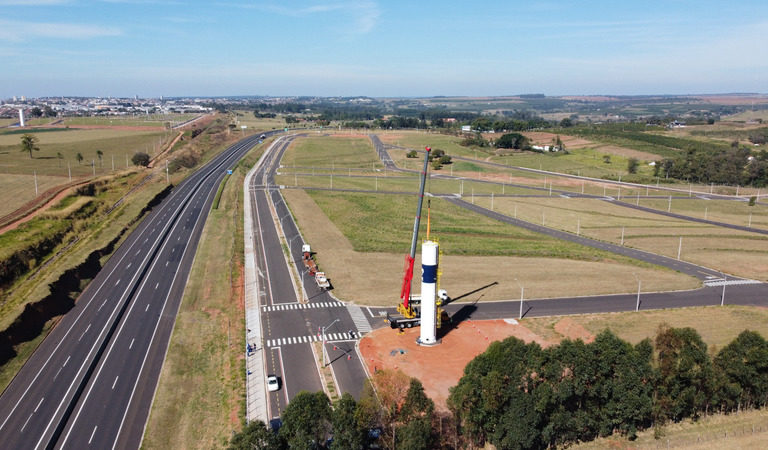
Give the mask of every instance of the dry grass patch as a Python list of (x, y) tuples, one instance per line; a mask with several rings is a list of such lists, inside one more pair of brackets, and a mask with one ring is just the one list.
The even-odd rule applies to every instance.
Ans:
[[(727, 272), (734, 275), (761, 280), (768, 280), (768, 236), (682, 220), (631, 209), (600, 200), (551, 198), (495, 198), (493, 207), (495, 211), (524, 220), (588, 237), (617, 244), (622, 243), (622, 232), (624, 245), (676, 259), (681, 236), (683, 238), (681, 259)], [(475, 203), (490, 209), (490, 199), (477, 197)]]

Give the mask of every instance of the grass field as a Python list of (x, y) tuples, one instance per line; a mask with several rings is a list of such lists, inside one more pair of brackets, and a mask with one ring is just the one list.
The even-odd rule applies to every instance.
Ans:
[[(768, 279), (768, 236), (660, 216), (615, 205), (604, 201), (587, 199), (539, 198), (534, 199), (520, 198), (495, 198), (493, 207), (495, 211), (527, 221), (601, 240), (620, 244), (622, 240), (622, 228), (624, 245), (676, 258), (681, 236), (683, 238), (681, 259), (740, 276), (762, 280)], [(491, 198), (477, 197), (475, 203), (490, 209)]]
[[(3, 174), (0, 178), (0, 191), (4, 192), (5, 201), (0, 204), (0, 217), (10, 213), (35, 198), (36, 194), (35, 189), (35, 176), (12, 174)], [(68, 178), (39, 175), (37, 179), (38, 193), (41, 194), (48, 189), (68, 182)]]
[(119, 126), (142, 127), (164, 127), (166, 123), (177, 124), (190, 120), (198, 116), (198, 114), (152, 114), (148, 115), (111, 116), (99, 117), (70, 117), (64, 118), (62, 124), (76, 126), (80, 125)]
[[(632, 272), (648, 281), (644, 288), (650, 290), (686, 289), (699, 286), (696, 280), (674, 272), (638, 265), (623, 259), (524, 232), (462, 211), (445, 210), (433, 203), (433, 238), (439, 239), (444, 254), (441, 259), (441, 284), (453, 298), (486, 287), (462, 299), (466, 301), (482, 301), (520, 298), (520, 285), (516, 280), (525, 285), (526, 299), (537, 298), (631, 292), (637, 287)], [(330, 219), (316, 201), (326, 193), (319, 192), (310, 194), (300, 190), (288, 189), (283, 192), (304, 236), (312, 246), (320, 267), (328, 273), (334, 285), (334, 294), (343, 299), (366, 305), (394, 306), (398, 296), (403, 267), (403, 259), (409, 248), (415, 205), (412, 198), (403, 196), (404, 207), (385, 199), (377, 201), (373, 195), (359, 197), (362, 211), (350, 210), (358, 207), (352, 199), (345, 199), (343, 195), (318, 200), (322, 205), (339, 202), (329, 208)], [(468, 253), (486, 251), (500, 256), (462, 256)], [(543, 256), (568, 256), (568, 252), (588, 260), (569, 259)], [(388, 208), (380, 213), (386, 222), (381, 222), (375, 212), (382, 207)], [(456, 221), (446, 221), (445, 216), (458, 213)], [(365, 252), (357, 251), (352, 245), (360, 245)], [(393, 213), (400, 219), (386, 218)], [(555, 276), (559, 283), (551, 282)]]
[(296, 166), (334, 168), (363, 168), (370, 169), (383, 167), (368, 137), (350, 136), (333, 136), (331, 137), (309, 137), (296, 139), (283, 157), (281, 163), (286, 167)]
[(244, 346), (243, 297), (240, 289), (243, 260), (242, 184), (248, 167), (256, 162), (260, 152), (251, 152), (244, 163), (240, 164), (223, 190), (219, 208), (210, 212), (179, 312), (145, 435), (142, 448), (225, 448), (233, 430), (239, 430), (244, 412), (244, 363), (242, 359)]

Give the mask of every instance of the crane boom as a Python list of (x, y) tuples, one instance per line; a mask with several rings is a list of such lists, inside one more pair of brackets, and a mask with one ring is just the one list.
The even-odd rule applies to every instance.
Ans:
[(406, 256), (405, 273), (401, 291), (402, 309), (407, 312), (406, 315), (413, 315), (412, 309), (409, 303), (410, 297), (411, 283), (413, 276), (413, 269), (422, 209), (426, 178), (431, 148), (425, 146), (425, 156), (420, 181), (419, 195), (417, 211), (414, 222), (414, 226), (410, 251), (410, 255)]

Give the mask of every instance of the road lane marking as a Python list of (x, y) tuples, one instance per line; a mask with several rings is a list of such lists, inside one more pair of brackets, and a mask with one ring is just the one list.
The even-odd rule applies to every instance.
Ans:
[(35, 408), (33, 412), (37, 412), (40, 406), (44, 400), (44, 396), (43, 398), (41, 398), (39, 402)]
[(165, 267), (166, 266), (167, 267), (169, 263), (169, 261), (166, 261)]
[(155, 290), (157, 290), (159, 286), (159, 282), (158, 281), (155, 287)]
[(53, 379), (55, 381), (62, 369), (63, 368), (59, 368), (57, 372), (56, 373), (56, 374)]
[(132, 263), (129, 263), (126, 267), (126, 269), (129, 269), (131, 267)]
[(148, 304), (147, 303), (145, 310), (145, 312), (147, 312), (150, 305)]
[(91, 323), (89, 323), (85, 331), (83, 332), (78, 340), (79, 341), (81, 340), (91, 327)]
[(70, 359), (70, 357), (69, 355), (62, 366), (63, 367), (65, 367)]
[(91, 444), (93, 438), (98, 427), (99, 426), (95, 426), (89, 439), (88, 444)]
[(132, 349), (132, 346), (135, 340), (135, 338), (132, 338), (132, 339), (129, 345), (129, 350)]
[(105, 300), (99, 307), (97, 310), (98, 311), (100, 311), (105, 304), (106, 304), (107, 300)]
[(115, 282), (115, 286), (116, 286), (120, 283), (121, 279), (118, 279), (116, 283)]
[(114, 390), (116, 383), (119, 377), (119, 375), (118, 375), (113, 382), (111, 389)]
[(31, 419), (34, 414), (35, 413), (32, 413), (25, 422), (22, 427), (20, 431), (23, 432), (30, 419)]

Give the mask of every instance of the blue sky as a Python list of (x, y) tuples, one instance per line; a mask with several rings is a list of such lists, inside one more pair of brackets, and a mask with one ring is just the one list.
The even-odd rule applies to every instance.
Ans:
[(506, 95), (523, 93), (568, 94), (681, 94), (741, 92), (768, 92), (768, 2), (764, 0), (568, 1), (499, 1), (251, 0), (166, 1), (137, 0), (0, 0), (0, 97), (66, 95), (100, 96), (273, 95), (367, 96)]

